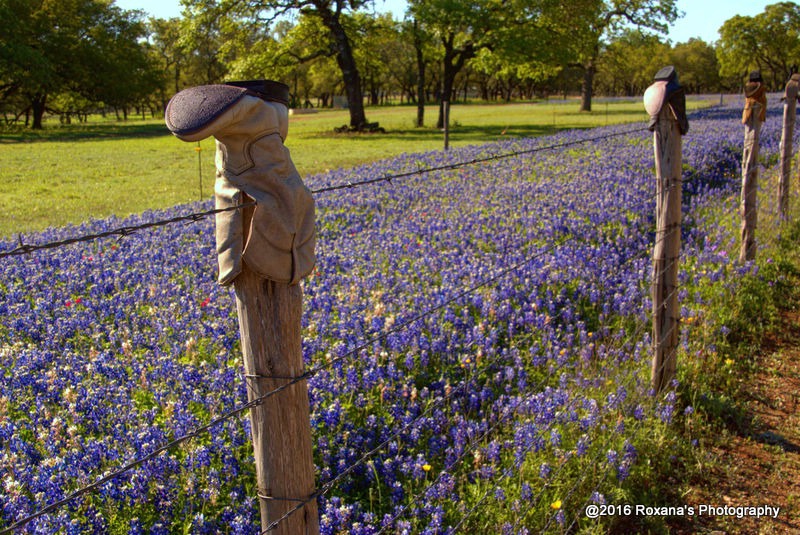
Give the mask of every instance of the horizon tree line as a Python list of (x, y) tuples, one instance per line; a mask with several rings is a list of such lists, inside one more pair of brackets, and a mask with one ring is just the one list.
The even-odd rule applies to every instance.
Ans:
[(593, 96), (639, 96), (651, 82), (653, 74), (664, 65), (673, 64), (688, 93), (738, 92), (750, 70), (758, 69), (772, 90), (781, 90), (800, 58), (800, 6), (793, 2), (778, 2), (754, 17), (736, 16), (723, 23), (717, 43), (694, 39), (674, 45), (662, 37), (668, 25), (679, 16), (674, 0), (578, 0), (568, 6), (552, 0), (478, 0), (468, 3), (449, 0), (410, 0), (403, 21), (374, 11), (374, 0), (183, 0), (182, 18), (149, 20), (141, 10), (124, 10), (105, 0), (69, 0), (35, 3), (24, 0), (0, 0), (0, 17), (20, 22), (0, 30), (0, 104), (6, 123), (21, 122), (40, 129), (45, 112), (69, 121), (97, 110), (109, 111), (124, 119), (131, 113), (159, 115), (172, 94), (186, 87), (241, 79), (264, 78), (282, 81), (290, 87), (294, 107), (329, 107), (343, 94), (350, 114), (350, 130), (369, 128), (365, 106), (400, 102), (417, 106), (416, 125), (425, 125), (424, 104), (440, 103), (436, 126), (443, 126), (443, 101), (492, 100), (508, 101), (580, 95), (580, 110), (591, 111)]

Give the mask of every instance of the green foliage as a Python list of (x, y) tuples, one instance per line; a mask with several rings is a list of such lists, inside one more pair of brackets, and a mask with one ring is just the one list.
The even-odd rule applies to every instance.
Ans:
[(674, 65), (678, 73), (681, 85), (686, 89), (686, 94), (695, 94), (710, 93), (716, 91), (720, 86), (719, 66), (714, 47), (699, 39), (691, 39), (686, 43), (680, 43), (675, 45), (670, 55), (670, 63)]
[(628, 29), (611, 40), (601, 53), (598, 60), (597, 88), (602, 94), (637, 96), (642, 95), (648, 86), (652, 83), (654, 74), (665, 65), (674, 65), (678, 74), (680, 82), (688, 94), (700, 94), (716, 91), (720, 86), (719, 70), (714, 48), (700, 39), (691, 39), (686, 43), (681, 43), (671, 46), (656, 36), (639, 30)]
[[(669, 63), (670, 47), (662, 42), (656, 36), (643, 33), (639, 30), (628, 30), (610, 43), (598, 60), (598, 87), (606, 94), (621, 94), (631, 96), (643, 94), (647, 87), (652, 83), (654, 74), (662, 67)], [(683, 82), (683, 73), (678, 71)]]
[(755, 16), (736, 16), (726, 21), (720, 29), (720, 38), (717, 48), (721, 76), (729, 80), (729, 85), (738, 89), (749, 71), (759, 69), (764, 79), (773, 89), (782, 88), (791, 73), (791, 65), (796, 65), (800, 54), (800, 6), (793, 2), (780, 2), (766, 6), (764, 12)]
[(145, 35), (145, 27), (138, 12), (124, 11), (109, 3), (97, 0), (67, 0), (59, 2), (31, 2), (16, 0), (1, 0), (0, 15), (6, 21), (14, 20), (15, 24), (7, 24), (0, 40), (0, 80), (4, 99), (16, 95), (32, 107), (35, 128), (41, 127), (41, 120), (51, 98), (64, 93), (78, 95), (95, 103), (102, 102), (115, 106), (127, 105), (145, 98), (156, 90), (158, 83), (154, 66), (141, 40)]

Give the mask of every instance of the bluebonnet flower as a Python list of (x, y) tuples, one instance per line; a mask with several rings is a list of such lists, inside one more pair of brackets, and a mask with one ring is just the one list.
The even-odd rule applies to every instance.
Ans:
[(523, 482), (521, 485), (520, 495), (520, 499), (524, 501), (529, 501), (533, 496), (533, 490), (531, 486), (527, 482)]
[(539, 477), (543, 479), (547, 479), (549, 476), (551, 472), (551, 468), (547, 463), (543, 463), (540, 465), (539, 472)]

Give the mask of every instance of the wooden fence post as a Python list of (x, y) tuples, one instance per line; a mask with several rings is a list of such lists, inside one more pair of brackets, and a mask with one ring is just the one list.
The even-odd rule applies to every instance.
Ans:
[[(310, 425), (307, 381), (300, 381), (249, 409), (262, 525), (263, 530), (281, 518), (301, 500), (309, 498), (315, 492), (315, 479)], [(289, 285), (264, 279), (255, 273), (244, 262), (242, 271), (234, 282), (249, 402), (256, 399), (302, 375), (304, 368), (301, 344), (302, 291), (300, 285)], [(303, 508), (279, 522), (272, 533), (287, 535), (319, 533), (317, 499), (311, 499)]]
[(750, 80), (745, 87), (746, 104), (743, 112), (742, 123), (745, 127), (744, 147), (742, 162), (742, 180), (740, 209), (741, 223), (741, 242), (739, 258), (740, 264), (755, 259), (756, 253), (757, 201), (759, 138), (761, 125), (766, 116), (766, 89), (758, 71), (753, 71), (750, 76)]
[(651, 386), (658, 393), (670, 385), (676, 374), (680, 313), (677, 291), (679, 258), (681, 243), (682, 149), (682, 135), (688, 131), (688, 123), (685, 113), (685, 95), (677, 80), (677, 75), (672, 67), (665, 67), (656, 74), (655, 81), (644, 94), (645, 106), (651, 118), (650, 127), (653, 133), (657, 189), (656, 204), (656, 233), (653, 254), (652, 306), (653, 354), (651, 373)]
[(220, 284), (234, 286), (248, 396), (262, 530), (281, 535), (317, 535), (319, 531), (308, 394), (301, 344), (302, 290), (299, 282), (313, 270), (315, 259), (314, 200), (299, 175), (284, 144), (288, 131), (289, 87), (266, 79), (187, 88), (172, 97), (165, 111), (165, 121), (172, 132), (183, 141), (198, 141), (213, 135), (217, 139), (215, 198), (216, 209), (216, 241)]
[(784, 101), (783, 124), (782, 135), (780, 144), (781, 164), (781, 173), (778, 190), (778, 202), (779, 218), (784, 219), (788, 218), (789, 198), (789, 191), (794, 130), (796, 119), (796, 109), (798, 93), (798, 89), (800, 86), (800, 74), (794, 73), (785, 88)]

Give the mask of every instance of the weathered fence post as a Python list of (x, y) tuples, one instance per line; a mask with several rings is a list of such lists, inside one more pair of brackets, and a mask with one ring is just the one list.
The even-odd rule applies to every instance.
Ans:
[[(279, 520), (302, 500), (308, 499), (315, 490), (315, 480), (309, 414), (309, 401), (306, 381), (293, 384), (278, 394), (270, 396), (250, 410), (250, 417), (260, 505), (262, 530)], [(304, 370), (301, 346), (302, 291), (300, 285), (290, 285), (265, 279), (249, 268), (245, 261), (242, 271), (234, 281), (249, 401), (257, 399), (302, 375)], [(291, 535), (319, 532), (316, 498), (312, 499), (302, 509), (280, 521), (271, 533)]]
[(766, 119), (766, 90), (759, 71), (753, 71), (750, 75), (749, 81), (745, 86), (745, 93), (746, 101), (741, 123), (745, 126), (744, 148), (742, 162), (742, 180), (740, 209), (741, 223), (741, 242), (739, 258), (740, 263), (755, 259), (756, 251), (757, 203), (759, 136), (761, 125)]
[(689, 130), (685, 110), (685, 92), (678, 82), (674, 68), (670, 66), (659, 70), (655, 77), (655, 81), (644, 93), (645, 107), (651, 119), (649, 127), (653, 133), (657, 189), (656, 204), (656, 232), (653, 256), (652, 303), (653, 347), (653, 356), (651, 372), (651, 384), (656, 393), (667, 387), (675, 376), (676, 369), (680, 313), (677, 291), (679, 254), (681, 245), (682, 137)]
[(781, 173), (778, 190), (778, 204), (779, 216), (782, 220), (788, 217), (789, 197), (789, 191), (794, 130), (796, 119), (796, 108), (798, 96), (798, 89), (800, 89), (800, 74), (794, 72), (786, 86), (783, 98), (784, 102), (783, 124), (782, 135), (780, 144), (781, 164)]
[(216, 236), (220, 285), (234, 284), (248, 397), (252, 404), (250, 415), (262, 529), (284, 535), (319, 534), (307, 384), (304, 379), (301, 340), (302, 292), (299, 282), (312, 271), (315, 259), (314, 200), (302, 181), (283, 143), (288, 133), (288, 87), (277, 82), (263, 80), (188, 88), (173, 97), (166, 110), (166, 122), (171, 131), (183, 141), (196, 141), (213, 135), (217, 141), (215, 200), (217, 209), (230, 209), (216, 214)]

